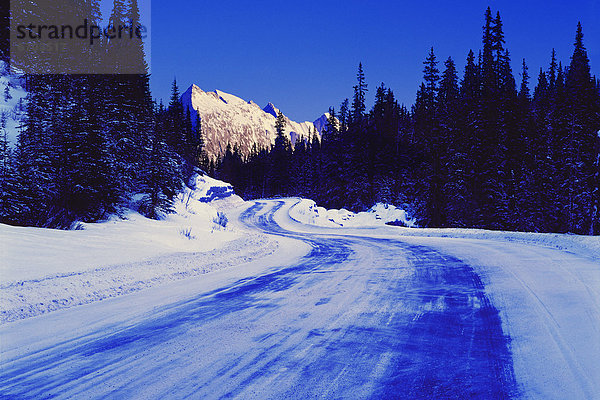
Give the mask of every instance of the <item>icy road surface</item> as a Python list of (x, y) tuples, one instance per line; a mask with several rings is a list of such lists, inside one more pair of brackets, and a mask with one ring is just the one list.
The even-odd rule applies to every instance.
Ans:
[[(473, 263), (479, 253), (502, 257), (504, 246), (488, 241), (386, 236), (387, 230), (333, 229), (307, 227), (283, 217), (295, 201), (259, 201), (240, 214), (240, 221), (250, 228), (276, 236), (286, 253), (263, 259), (259, 265), (240, 266), (236, 272), (225, 271), (0, 326), (1, 349), (0, 397), (11, 398), (282, 398), (392, 398), (411, 399), (598, 398), (598, 368), (593, 360), (599, 360), (598, 289), (594, 261), (579, 259), (554, 250), (531, 250), (534, 246), (510, 245), (514, 255), (527, 254), (529, 263), (537, 268), (552, 258), (562, 264), (571, 257), (581, 263), (577, 272), (592, 270), (586, 281), (564, 273), (562, 283), (581, 292), (565, 294), (556, 305), (545, 299), (553, 297), (524, 278), (520, 270), (499, 266), (500, 274), (490, 270), (486, 279), (500, 278), (491, 297)], [(574, 310), (569, 317), (561, 314), (563, 301)]]

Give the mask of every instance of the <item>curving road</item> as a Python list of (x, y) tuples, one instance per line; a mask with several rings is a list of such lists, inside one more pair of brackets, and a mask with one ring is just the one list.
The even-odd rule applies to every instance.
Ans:
[[(486, 296), (481, 279), (467, 263), (431, 247), (390, 239), (378, 239), (366, 236), (290, 231), (278, 225), (273, 216), (291, 205), (287, 201), (258, 201), (239, 216), (245, 226), (310, 247), (310, 252), (290, 265), (266, 266), (259, 272), (205, 290), (201, 289), (183, 299), (168, 300), (169, 291), (151, 290), (22, 321), (22, 330), (13, 329), (9, 335), (31, 334), (33, 339), (19, 338), (22, 347), (4, 352), (0, 374), (0, 397), (7, 398), (283, 398), (299, 398), (500, 399), (521, 397), (514, 376), (509, 337), (504, 336), (498, 311)], [(136, 315), (129, 310), (121, 320), (117, 315), (138, 303), (151, 302), (153, 297), (165, 296), (160, 307)], [(52, 326), (54, 333), (63, 321), (65, 329), (51, 338), (39, 331)], [(105, 315), (103, 321), (85, 319), (89, 314)], [(188, 286), (171, 285), (169, 290), (190, 291)]]

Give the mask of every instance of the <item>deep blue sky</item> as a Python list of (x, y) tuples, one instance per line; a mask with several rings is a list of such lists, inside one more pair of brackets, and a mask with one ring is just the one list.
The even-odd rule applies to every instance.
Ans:
[(263, 106), (270, 100), (294, 120), (314, 120), (332, 105), (337, 107), (343, 98), (351, 97), (358, 63), (362, 61), (369, 86), (368, 107), (372, 105), (375, 87), (383, 82), (394, 91), (400, 102), (411, 105), (422, 76), (422, 62), (432, 45), (440, 62), (451, 56), (457, 62), (461, 76), (468, 49), (480, 50), (484, 10), (488, 5), (501, 13), (508, 48), (511, 52), (516, 78), (520, 80), (520, 61), (525, 56), (532, 76), (537, 77), (537, 71), (548, 64), (552, 47), (556, 48), (559, 60), (569, 64), (577, 21), (583, 24), (586, 45), (594, 73), (599, 74), (600, 62), (600, 0), (466, 1), (331, 1), (239, 1), (154, 0), (152, 4), (152, 71), (151, 85), (153, 96), (168, 101), (171, 82), (175, 76), (182, 91), (194, 82), (206, 91), (217, 89), (234, 94)]

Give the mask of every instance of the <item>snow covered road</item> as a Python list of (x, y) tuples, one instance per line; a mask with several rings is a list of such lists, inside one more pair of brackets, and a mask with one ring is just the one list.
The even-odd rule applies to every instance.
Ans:
[(393, 226), (369, 229), (324, 228), (307, 226), (290, 219), (289, 212), (296, 200), (259, 200), (240, 214), (240, 223), (278, 239), (279, 252), (238, 268), (227, 269), (110, 299), (0, 325), (1, 350), (0, 397), (17, 398), (309, 398), (597, 398), (600, 394), (598, 368), (593, 361), (600, 359), (599, 269), (596, 260), (531, 245), (485, 240), (401, 236)]

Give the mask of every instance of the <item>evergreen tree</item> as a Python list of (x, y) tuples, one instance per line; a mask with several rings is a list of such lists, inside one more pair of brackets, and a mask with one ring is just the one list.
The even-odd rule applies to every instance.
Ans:
[(558, 70), (558, 68), (555, 49), (552, 49), (550, 66), (548, 74), (549, 78), (549, 85), (550, 89), (554, 90), (556, 87), (556, 82)]
[(289, 174), (291, 150), (291, 144), (285, 132), (285, 130), (287, 123), (284, 115), (279, 111), (277, 115), (275, 126), (276, 134), (275, 143), (271, 155), (271, 166), (272, 170), (271, 189), (271, 193), (281, 195), (288, 195)]
[(29, 91), (27, 97), (27, 112), (23, 130), (19, 134), (16, 152), (16, 172), (17, 178), (21, 183), (21, 192), (22, 196), (16, 216), (24, 225), (33, 225), (44, 226), (51, 206), (55, 187), (53, 161), (57, 158), (58, 152), (55, 147), (54, 138), (49, 129), (52, 125), (51, 116), (47, 110), (51, 109), (52, 105), (49, 94), (51, 93), (50, 76), (37, 75), (29, 77)]
[(510, 70), (509, 58), (503, 47), (503, 40), (502, 24), (497, 14), (496, 20), (492, 18), (489, 6), (485, 14), (485, 21), (483, 39), (483, 49), (480, 66), (481, 70), (481, 90), (479, 107), (479, 115), (477, 119), (475, 133), (476, 137), (473, 149), (474, 175), (473, 189), (474, 193), (474, 223), (477, 227), (498, 229), (503, 228), (509, 214), (509, 209), (506, 183), (513, 180), (513, 176), (507, 176), (507, 170), (512, 170), (505, 161), (507, 136), (510, 129), (506, 120), (511, 115), (507, 108), (510, 103), (509, 97), (513, 94), (509, 90), (512, 74)]
[(346, 98), (341, 104), (340, 108), (339, 119), (340, 127), (340, 131), (343, 135), (348, 129), (350, 118), (349, 100)]
[(181, 173), (179, 170), (179, 160), (176, 154), (168, 146), (166, 137), (169, 131), (169, 117), (162, 104), (155, 112), (155, 121), (152, 126), (148, 148), (148, 164), (145, 179), (145, 194), (140, 206), (140, 211), (150, 218), (155, 219), (159, 219), (163, 214), (172, 212), (174, 199), (177, 194), (181, 190), (182, 182), (180, 178)]
[(196, 144), (195, 153), (196, 157), (198, 166), (206, 172), (209, 168), (209, 160), (208, 155), (206, 151), (206, 142), (203, 130), (202, 129), (202, 121), (199, 112), (196, 113), (195, 130), (195, 146)]
[(492, 40), (492, 50), (497, 62), (499, 63), (504, 53), (504, 47), (505, 41), (504, 37), (503, 26), (499, 12), (497, 12), (492, 25), (490, 26), (491, 30)]
[[(465, 187), (462, 192), (464, 197), (462, 202), (458, 202), (453, 212), (454, 215), (463, 215), (461, 222), (454, 222), (458, 225), (474, 226), (476, 222), (475, 213), (481, 201), (479, 184), (477, 175), (481, 161), (480, 153), (481, 145), (481, 137), (478, 133), (481, 117), (481, 79), (479, 66), (475, 64), (475, 57), (473, 51), (469, 51), (463, 77), (461, 84), (457, 125), (461, 135), (462, 143), (458, 147), (463, 149), (463, 171)], [(461, 170), (459, 165), (456, 170)]]
[(522, 70), (521, 74), (522, 78), (518, 95), (521, 101), (525, 101), (530, 99), (529, 80), (530, 77), (528, 72), (528, 68), (525, 59), (523, 59), (522, 62)]
[(494, 25), (490, 7), (487, 7), (485, 14), (485, 24), (483, 28), (483, 49), (480, 55), (480, 60), (479, 64), (482, 70), (482, 86), (484, 97), (493, 96), (487, 93), (496, 87), (495, 70), (494, 50), (499, 51), (499, 45), (495, 42), (494, 37), (501, 37), (500, 32), (494, 32)]
[(583, 41), (582, 25), (578, 23), (574, 46), (574, 50), (568, 70), (565, 83), (566, 95), (566, 106), (570, 116), (567, 126), (567, 136), (564, 145), (564, 159), (566, 176), (564, 188), (567, 226), (569, 231), (579, 233), (594, 234), (598, 233), (598, 188), (595, 181), (595, 177), (597, 173), (597, 132), (600, 118), (597, 113), (598, 105), (598, 95), (595, 89), (595, 82), (591, 75), (588, 56)]
[(432, 46), (430, 50), (429, 54), (423, 64), (425, 65), (423, 72), (424, 76), (425, 90), (423, 100), (427, 109), (432, 112), (435, 108), (437, 99), (436, 96), (438, 88), (438, 83), (440, 79), (439, 74), (439, 70), (437, 67), (438, 63)]
[(0, 7), (0, 63), (4, 63), (7, 67), (10, 59), (10, 3), (4, 2)]
[[(530, 93), (528, 68), (524, 59), (522, 65), (521, 82), (518, 97), (517, 116), (519, 127), (518, 137), (519, 141), (517, 145), (521, 150), (513, 149), (520, 157), (519, 191), (517, 191), (519, 199), (517, 207), (516, 214), (522, 216), (518, 222), (516, 228), (531, 231), (542, 231), (549, 221), (543, 217), (549, 214), (548, 209), (549, 203), (540, 197), (549, 195), (551, 190), (548, 186), (548, 180), (544, 173), (549, 169), (547, 146), (547, 126), (543, 121), (547, 114), (547, 108), (540, 112), (540, 122), (544, 128), (538, 129), (536, 125), (536, 106), (544, 102), (547, 95), (547, 85), (545, 73), (541, 69), (533, 102)], [(539, 89), (544, 86), (543, 95)]]
[(4, 112), (0, 114), (0, 223), (11, 223), (18, 222), (15, 218), (18, 211), (17, 205), (19, 201), (18, 194), (18, 182), (16, 179), (14, 168), (14, 162), (8, 141), (6, 128), (7, 120), (6, 114)]
[(331, 106), (328, 111), (328, 115), (327, 122), (325, 129), (326, 134), (332, 138), (337, 138), (339, 134), (338, 120), (336, 116), (335, 109)]
[(415, 128), (417, 136), (424, 145), (428, 161), (428, 166), (426, 182), (427, 186), (426, 212), (428, 225), (437, 227), (445, 225), (446, 219), (444, 212), (445, 204), (443, 196), (444, 174), (442, 166), (444, 159), (443, 151), (444, 147), (443, 138), (439, 124), (438, 108), (439, 72), (437, 60), (432, 47), (424, 63), (423, 80), (415, 105)]
[(57, 139), (62, 157), (57, 166), (56, 186), (57, 184), (56, 196), (50, 222), (50, 226), (68, 228), (73, 221), (81, 220), (86, 222), (97, 221), (117, 210), (117, 205), (121, 201), (118, 178), (114, 176), (112, 168), (113, 159), (109, 153), (108, 138), (102, 128), (101, 121), (103, 117), (97, 107), (98, 94), (93, 76), (78, 76), (78, 89), (65, 104), (65, 117), (63, 130), (53, 132), (59, 135)]
[(365, 81), (365, 77), (362, 65), (362, 63), (359, 63), (357, 75), (357, 83), (354, 87), (354, 94), (353, 98), (351, 116), (352, 114), (352, 123), (360, 123), (362, 120), (366, 110), (365, 102), (367, 89), (367, 85)]
[(459, 120), (460, 103), (459, 99), (460, 91), (458, 83), (458, 75), (454, 61), (449, 57), (444, 63), (445, 69), (442, 74), (438, 96), (438, 116), (440, 128), (440, 147), (439, 151), (440, 163), (440, 181), (443, 186), (442, 191), (444, 198), (446, 224), (452, 226), (462, 226), (465, 213), (464, 206), (468, 200), (468, 194), (466, 170), (467, 166), (467, 145)]

